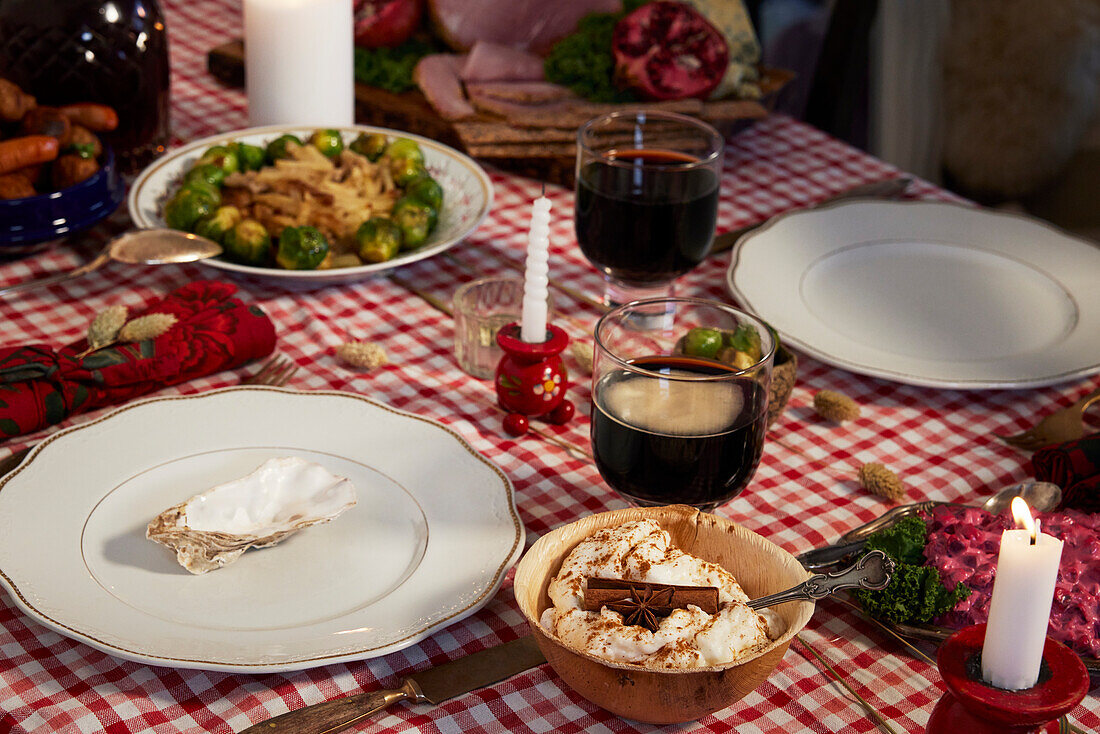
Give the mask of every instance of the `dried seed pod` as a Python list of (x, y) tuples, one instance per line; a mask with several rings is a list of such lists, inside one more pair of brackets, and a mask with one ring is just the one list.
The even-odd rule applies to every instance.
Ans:
[(839, 424), (859, 418), (860, 414), (859, 405), (851, 398), (839, 392), (828, 390), (821, 390), (814, 395), (813, 402), (815, 412), (821, 417)]
[(118, 335), (118, 340), (125, 342), (137, 342), (157, 338), (169, 330), (177, 322), (177, 317), (170, 314), (154, 313), (139, 317), (128, 322), (123, 326)]
[(570, 346), (570, 352), (582, 370), (589, 374), (593, 372), (593, 366), (594, 354), (592, 344), (586, 341), (571, 341)]
[(894, 502), (900, 501), (905, 495), (905, 488), (900, 478), (883, 464), (871, 462), (862, 465), (859, 470), (859, 483), (862, 488), (876, 495)]
[(389, 360), (383, 348), (377, 344), (371, 342), (355, 341), (349, 341), (336, 348), (336, 355), (339, 360), (353, 367), (368, 370), (388, 364)]
[(126, 305), (116, 305), (103, 310), (94, 317), (89, 327), (87, 335), (88, 346), (90, 350), (96, 350), (111, 344), (116, 340), (121, 329), (126, 322), (128, 313)]

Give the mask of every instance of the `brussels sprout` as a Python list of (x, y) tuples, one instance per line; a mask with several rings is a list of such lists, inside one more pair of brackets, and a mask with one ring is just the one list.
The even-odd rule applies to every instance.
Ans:
[(210, 148), (205, 152), (196, 165), (211, 164), (223, 169), (226, 174), (237, 172), (241, 166), (236, 154), (228, 146), (218, 145)]
[(211, 215), (201, 220), (195, 225), (194, 232), (198, 235), (219, 243), (223, 242), (227, 233), (242, 220), (242, 214), (238, 208), (231, 206), (221, 206)]
[(276, 160), (289, 158), (288, 145), (292, 143), (301, 147), (302, 143), (296, 136), (289, 134), (284, 134), (269, 142), (265, 150), (265, 155), (267, 160), (272, 163)]
[(682, 347), (684, 355), (695, 356), (710, 359), (714, 359), (723, 345), (723, 337), (721, 332), (716, 329), (697, 327), (688, 331), (683, 340)]
[(405, 190), (405, 194), (410, 198), (420, 201), (428, 205), (437, 211), (442, 208), (443, 194), (443, 190), (439, 183), (429, 176), (426, 176), (415, 180), (408, 185)]
[(434, 217), (434, 211), (427, 204), (403, 196), (395, 204), (390, 216), (402, 232), (402, 249), (413, 249), (424, 243), (430, 232)]
[(356, 239), (359, 257), (365, 261), (371, 263), (383, 262), (393, 258), (401, 248), (403, 238), (401, 229), (390, 219), (386, 217), (374, 217), (361, 224), (356, 233)]
[(237, 155), (241, 170), (258, 170), (265, 164), (266, 160), (265, 151), (261, 147), (241, 142), (235, 142), (230, 145), (230, 149), (234, 151)]
[(314, 227), (306, 225), (298, 227), (288, 227), (283, 230), (280, 236), (276, 256), (276, 263), (284, 269), (297, 270), (312, 270), (317, 268), (329, 252), (329, 243), (321, 232)]
[(344, 148), (343, 140), (339, 131), (332, 129), (322, 129), (314, 132), (309, 139), (309, 143), (319, 150), (322, 154), (329, 158), (336, 157)]
[(411, 158), (391, 158), (389, 162), (390, 171), (394, 181), (399, 186), (404, 187), (417, 180), (428, 175), (424, 167), (422, 162), (416, 160)]
[(390, 172), (394, 180), (399, 186), (403, 186), (427, 174), (424, 168), (424, 160), (422, 152), (416, 142), (406, 138), (397, 138), (388, 145), (385, 152), (389, 159)]
[(424, 161), (423, 154), (417, 143), (411, 139), (403, 138), (397, 138), (386, 146), (385, 153), (392, 159), (411, 159), (423, 164)]
[(217, 207), (221, 205), (221, 191), (220, 187), (209, 183), (201, 179), (197, 178), (192, 180), (184, 182), (179, 193), (187, 191), (193, 192), (208, 199), (213, 207)]
[(747, 354), (755, 363), (762, 357), (762, 348), (761, 337), (754, 326), (747, 324), (741, 324), (731, 333), (727, 332), (724, 340), (726, 345)]
[(331, 250), (318, 267), (318, 269), (337, 269), (351, 267), (358, 267), (363, 265), (361, 259), (354, 253), (346, 253), (336, 254)]
[(202, 192), (190, 190), (181, 190), (165, 205), (164, 216), (166, 224), (171, 228), (186, 231), (190, 231), (199, 220), (210, 215), (214, 211), (215, 206), (210, 198)]
[(261, 266), (269, 263), (271, 250), (271, 239), (269, 234), (261, 223), (252, 219), (246, 219), (239, 222), (225, 234), (222, 244), (226, 255), (229, 259), (243, 264)]
[(385, 151), (388, 144), (387, 138), (383, 135), (379, 133), (361, 133), (349, 146), (350, 150), (366, 157), (373, 162), (378, 160)]
[(227, 174), (225, 170), (219, 166), (209, 163), (200, 163), (190, 169), (184, 178), (184, 183), (198, 180), (214, 186), (221, 186)]

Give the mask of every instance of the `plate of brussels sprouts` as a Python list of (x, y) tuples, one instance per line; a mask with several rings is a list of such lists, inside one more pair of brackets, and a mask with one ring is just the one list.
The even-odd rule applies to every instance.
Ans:
[(128, 210), (137, 227), (170, 227), (199, 234), (222, 244), (224, 255), (202, 263), (218, 269), (301, 285), (325, 285), (353, 281), (440, 253), (461, 241), (478, 227), (492, 206), (493, 190), (488, 174), (471, 158), (433, 140), (395, 130), (365, 126), (320, 129), (299, 127), (273, 126), (242, 130), (197, 140), (151, 163), (135, 180), (128, 197)]

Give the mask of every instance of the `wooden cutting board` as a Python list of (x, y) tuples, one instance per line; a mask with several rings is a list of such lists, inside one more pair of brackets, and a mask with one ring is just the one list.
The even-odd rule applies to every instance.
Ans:
[[(540, 180), (572, 187), (575, 159), (575, 126), (572, 121), (559, 121), (558, 126), (536, 127), (513, 126), (503, 119), (486, 115), (475, 121), (449, 122), (441, 118), (418, 90), (396, 93), (357, 83), (355, 88), (356, 119), (358, 123), (401, 130), (438, 140), (497, 167)], [(692, 100), (669, 104), (681, 111), (701, 117), (728, 135), (767, 115), (779, 91), (794, 75), (789, 71), (763, 68), (761, 82), (764, 98), (760, 101), (724, 101), (704, 103)], [(207, 58), (209, 73), (230, 86), (244, 86), (244, 62), (243, 41), (235, 40), (212, 49)], [(607, 105), (592, 105), (592, 118)]]

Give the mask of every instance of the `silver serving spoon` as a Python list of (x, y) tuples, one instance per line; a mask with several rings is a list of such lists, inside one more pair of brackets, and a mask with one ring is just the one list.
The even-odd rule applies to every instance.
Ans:
[(880, 550), (872, 550), (861, 557), (852, 565), (841, 571), (825, 574), (815, 574), (802, 583), (789, 589), (745, 602), (747, 606), (757, 610), (790, 601), (822, 599), (844, 588), (857, 588), (880, 590), (888, 585), (896, 568), (896, 562)]
[(21, 291), (61, 282), (78, 277), (96, 270), (112, 260), (125, 263), (153, 265), (191, 262), (219, 255), (223, 250), (217, 243), (196, 235), (171, 229), (144, 229), (127, 232), (112, 239), (94, 259), (85, 264), (71, 270), (42, 278), (0, 288), (0, 295)]
[[(798, 559), (803, 566), (811, 570), (829, 567), (849, 555), (861, 549), (867, 537), (909, 515), (927, 512), (937, 505), (950, 504), (957, 506), (972, 506), (949, 503), (927, 501), (892, 508), (881, 516), (846, 533), (834, 544), (811, 550), (799, 555)], [(1004, 488), (988, 498), (978, 507), (993, 514), (998, 514), (1009, 507), (1012, 499), (1021, 495), (1035, 512), (1045, 512), (1053, 510), (1061, 501), (1061, 491), (1058, 486), (1047, 482), (1025, 481)]]
[(1013, 498), (1019, 496), (1023, 498), (1032, 510), (1039, 512), (1049, 512), (1061, 504), (1062, 492), (1058, 486), (1050, 482), (1032, 481), (1025, 481), (1020, 483), (1004, 488), (988, 498), (982, 503), (981, 508), (993, 514), (999, 514), (1009, 508)]

